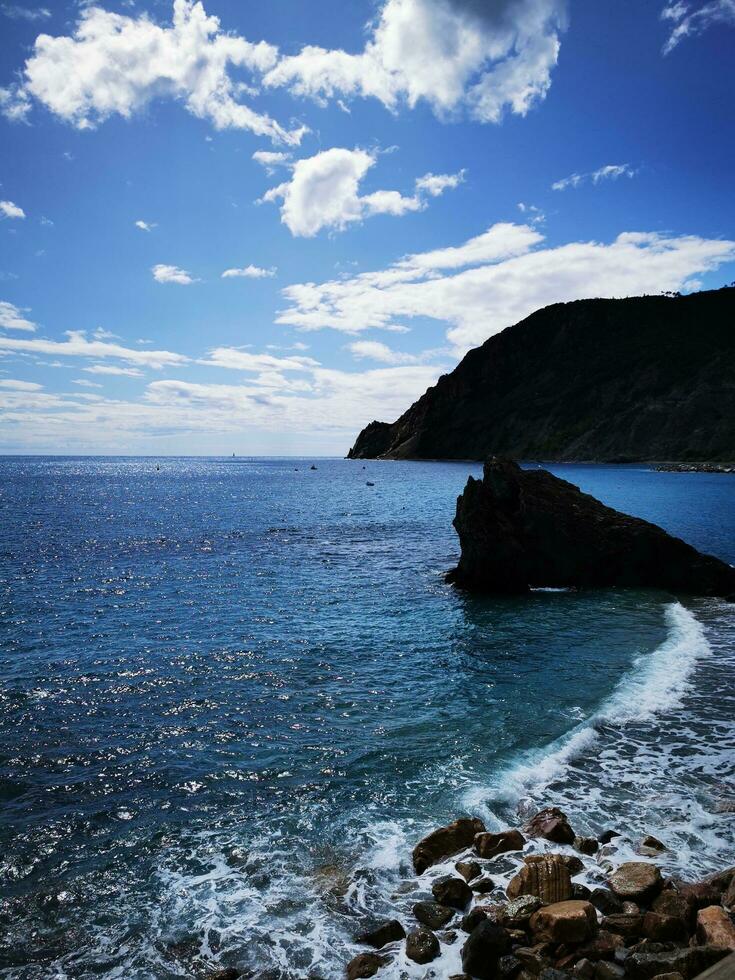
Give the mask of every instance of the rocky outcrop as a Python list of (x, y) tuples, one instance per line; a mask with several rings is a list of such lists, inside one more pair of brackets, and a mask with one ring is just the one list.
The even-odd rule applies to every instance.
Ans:
[(735, 569), (716, 558), (705, 555), (655, 525), (611, 509), (573, 485), (541, 469), (523, 470), (511, 460), (494, 458), (486, 462), (482, 481), (471, 477), (458, 501), (454, 523), (461, 543), (461, 558), (449, 579), (464, 588), (486, 592), (523, 593), (534, 587), (651, 587), (678, 593), (729, 597), (735, 593)]
[(525, 864), (511, 880), (506, 893), (511, 900), (524, 895), (536, 896), (546, 903), (564, 902), (572, 898), (572, 886), (570, 874), (563, 856), (556, 854), (538, 856), (536, 860)]
[(415, 870), (419, 874), (423, 873), (428, 867), (449, 857), (470, 846), (473, 842), (476, 835), (485, 831), (485, 827), (481, 820), (474, 818), (461, 818), (446, 826), (439, 828), (420, 841), (413, 850), (413, 861)]
[(490, 859), (500, 854), (522, 849), (526, 841), (522, 834), (517, 830), (510, 830), (497, 833), (481, 833), (475, 836), (474, 845), (477, 853), (481, 858)]
[(734, 461), (735, 450), (735, 289), (730, 288), (678, 297), (653, 296), (623, 299), (595, 299), (548, 306), (471, 350), (450, 374), (445, 375), (394, 423), (373, 422), (361, 432), (349, 453), (351, 458), (434, 459), (484, 459), (495, 453), (522, 459), (622, 461)]

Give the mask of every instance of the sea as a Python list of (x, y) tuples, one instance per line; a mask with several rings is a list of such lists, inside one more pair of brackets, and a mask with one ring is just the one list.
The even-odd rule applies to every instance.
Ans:
[[(7, 457), (0, 459), (0, 977), (16, 980), (203, 978), (226, 966), (260, 978), (341, 978), (365, 928), (393, 916), (410, 926), (412, 902), (429, 896), (433, 872), (416, 879), (410, 851), (422, 834), (461, 815), (479, 815), (490, 830), (517, 825), (537, 807), (559, 805), (581, 836), (613, 829), (621, 836), (585, 869), (585, 881), (603, 881), (609, 862), (632, 857), (643, 834), (654, 834), (668, 847), (658, 862), (666, 874), (694, 877), (735, 863), (735, 605), (639, 590), (539, 591), (522, 598), (469, 596), (444, 582), (460, 551), (452, 524), (457, 494), (480, 465), (303, 458), (135, 458)], [(655, 522), (704, 551), (735, 563), (735, 477), (726, 474), (657, 472), (645, 466), (553, 465), (548, 469), (616, 508)], [(412, 964), (397, 946), (379, 977), (446, 977), (459, 972), (459, 940), (428, 967)], [(501, 888), (513, 864), (502, 860), (491, 871)]]

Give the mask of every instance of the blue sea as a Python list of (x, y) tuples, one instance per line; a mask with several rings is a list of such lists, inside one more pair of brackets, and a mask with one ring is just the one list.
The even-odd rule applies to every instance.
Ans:
[[(538, 592), (523, 599), (470, 597), (445, 584), (444, 574), (459, 558), (452, 523), (456, 498), (475, 465), (318, 459), (0, 458), (0, 977), (22, 980), (77, 978), (206, 978), (216, 966), (235, 966), (258, 976), (339, 978), (356, 951), (355, 936), (377, 917), (396, 914), (409, 924), (411, 904), (426, 887), (411, 874), (410, 848), (425, 831), (465, 813), (480, 815), (490, 828), (508, 826), (536, 805), (560, 804), (579, 833), (622, 830), (620, 854), (649, 832), (666, 843), (665, 870), (693, 875), (734, 863), (735, 801), (735, 606), (644, 591)], [(639, 467), (558, 465), (550, 469), (611, 505), (658, 523), (703, 550), (735, 562), (735, 478), (729, 475), (662, 473)], [(427, 970), (399, 957), (380, 977), (423, 977)], [(431, 966), (436, 978), (459, 972), (451, 951)]]

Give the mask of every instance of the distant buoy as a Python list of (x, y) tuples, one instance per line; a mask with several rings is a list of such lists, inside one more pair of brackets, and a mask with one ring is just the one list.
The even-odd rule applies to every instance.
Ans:
[(312, 470), (317, 470), (317, 466), (312, 464), (310, 468)]

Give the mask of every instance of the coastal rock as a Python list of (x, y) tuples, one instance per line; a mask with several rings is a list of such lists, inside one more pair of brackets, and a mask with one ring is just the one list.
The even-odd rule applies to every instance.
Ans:
[(649, 948), (635, 952), (625, 960), (626, 972), (633, 980), (652, 980), (662, 974), (678, 973), (686, 980), (691, 980), (714, 965), (728, 953), (727, 949), (711, 946), (670, 948), (669, 949)]
[(610, 879), (610, 887), (619, 898), (625, 900), (631, 900), (645, 905), (654, 898), (661, 889), (663, 883), (660, 871), (657, 866), (642, 862), (629, 862), (621, 865), (613, 874)]
[(513, 829), (494, 833), (485, 832), (476, 835), (474, 841), (474, 847), (480, 857), (490, 859), (502, 853), (521, 850), (527, 841), (518, 830)]
[(485, 827), (481, 820), (474, 818), (461, 818), (448, 825), (437, 829), (419, 842), (413, 850), (413, 861), (415, 870), (419, 874), (423, 873), (427, 868), (471, 846), (474, 840), (475, 835), (485, 831)]
[(611, 843), (614, 839), (622, 836), (617, 830), (609, 829), (604, 831), (599, 835), (598, 840), (599, 844), (603, 845)]
[(617, 913), (602, 917), (601, 927), (606, 930), (622, 936), (628, 939), (634, 939), (640, 937), (643, 931), (643, 917), (640, 915), (632, 915)]
[(558, 943), (582, 943), (597, 930), (597, 919), (595, 909), (589, 902), (571, 900), (553, 904), (540, 909), (531, 917), (530, 928), (537, 940)]
[(667, 850), (665, 844), (655, 837), (651, 835), (648, 835), (640, 841), (639, 847), (648, 851), (652, 851), (657, 853), (661, 853)]
[(735, 911), (735, 878), (734, 876), (723, 894), (721, 899), (723, 907), (730, 911)]
[(537, 860), (525, 864), (510, 882), (507, 888), (507, 894), (510, 899), (515, 899), (523, 895), (534, 895), (547, 903), (554, 903), (569, 900), (572, 896), (572, 884), (568, 869), (561, 855), (550, 854), (541, 856)]
[[(571, 484), (542, 469), (524, 470), (510, 460), (495, 457), (485, 463), (482, 481), (469, 477), (465, 490), (458, 499), (454, 525), (460, 540), (461, 554), (458, 566), (449, 575), (449, 580), (474, 592), (525, 593), (534, 587), (640, 587), (711, 596), (735, 595), (735, 569), (719, 559), (701, 553), (653, 524), (613, 510)], [(525, 827), (528, 836), (542, 836), (559, 843), (573, 843), (575, 835), (564, 821), (555, 823), (550, 811), (542, 811)], [(546, 822), (548, 833), (540, 832)]]
[(463, 917), (461, 924), (461, 928), (465, 933), (470, 933), (483, 921), (487, 920), (487, 913), (480, 907), (475, 907)]
[(599, 848), (599, 843), (597, 839), (592, 837), (574, 837), (573, 845), (579, 852), (588, 856), (593, 856)]
[(590, 897), (591, 903), (604, 915), (609, 915), (621, 913), (623, 909), (623, 903), (610, 889), (602, 887), (597, 887), (592, 890)]
[(612, 959), (625, 945), (625, 940), (619, 935), (601, 928), (591, 940), (577, 950), (576, 955), (585, 957), (594, 962)]
[(455, 864), (455, 869), (468, 883), (481, 876), (482, 869), (479, 863), (475, 861), (460, 861)]
[(565, 814), (556, 807), (549, 807), (538, 812), (526, 825), (525, 831), (528, 836), (534, 838), (542, 838), (558, 844), (574, 844), (575, 835)]
[(455, 913), (453, 909), (447, 907), (434, 902), (427, 901), (416, 903), (413, 907), (413, 913), (417, 920), (424, 925), (433, 930), (442, 928), (454, 917)]
[(358, 941), (367, 945), (372, 946), (378, 950), (389, 943), (398, 941), (404, 938), (406, 934), (402, 924), (397, 920), (390, 920), (363, 934)]
[(385, 965), (389, 962), (388, 958), (376, 953), (360, 953), (347, 964), (346, 971), (347, 980), (364, 980), (373, 976)]
[(437, 879), (432, 886), (432, 893), (437, 902), (441, 905), (461, 910), (465, 908), (472, 898), (472, 891), (462, 878), (449, 875)]
[(469, 936), (461, 951), (462, 967), (465, 973), (481, 980), (495, 980), (499, 958), (510, 951), (510, 940), (505, 929), (486, 920), (478, 925)]
[(697, 915), (696, 926), (697, 941), (704, 945), (711, 945), (725, 948), (731, 951), (735, 951), (735, 926), (727, 912), (721, 906), (710, 906), (699, 911)]
[(595, 972), (595, 980), (622, 980), (625, 975), (625, 971), (623, 967), (615, 963), (601, 961), (597, 966)]
[(512, 929), (522, 928), (526, 926), (530, 918), (541, 906), (541, 899), (536, 896), (530, 895), (523, 895), (507, 904), (502, 910), (501, 915), (502, 924), (507, 928)]
[(642, 927), (643, 935), (655, 941), (685, 940), (687, 937), (685, 924), (681, 918), (654, 911), (648, 911), (643, 918)]
[(419, 927), (409, 933), (406, 939), (406, 956), (415, 962), (421, 964), (425, 964), (435, 959), (440, 953), (440, 943), (432, 931), (424, 927)]
[(209, 980), (239, 980), (243, 975), (240, 970), (230, 967), (232, 968), (226, 968), (220, 969), (209, 975)]

